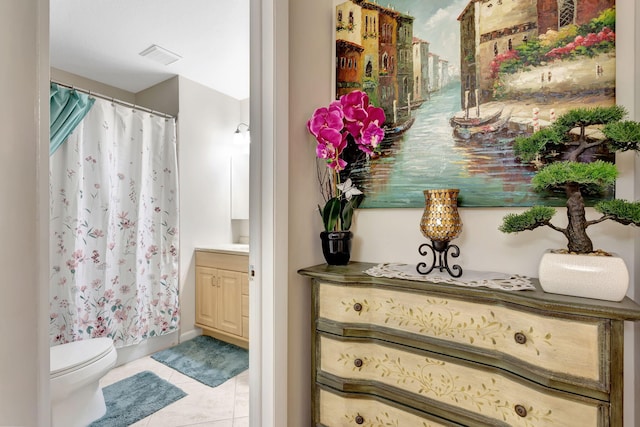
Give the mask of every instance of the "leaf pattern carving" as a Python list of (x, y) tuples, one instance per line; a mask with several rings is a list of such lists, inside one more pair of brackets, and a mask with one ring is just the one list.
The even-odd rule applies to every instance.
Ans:
[(385, 318), (385, 323), (401, 327), (409, 327), (414, 328), (419, 332), (434, 337), (465, 341), (473, 345), (478, 341), (489, 342), (493, 346), (498, 346), (498, 343), (512, 336), (517, 332), (526, 333), (527, 341), (524, 345), (533, 347), (538, 356), (541, 352), (536, 346), (537, 340), (551, 346), (551, 334), (538, 335), (532, 326), (525, 331), (514, 331), (510, 325), (497, 318), (493, 310), (473, 316), (465, 314), (454, 308), (450, 307), (448, 299), (428, 298), (424, 300), (424, 306), (408, 306), (398, 302), (391, 298), (387, 298), (384, 305), (386, 309)]
[[(387, 378), (394, 381), (399, 388), (406, 390), (406, 385), (418, 385), (416, 393), (442, 402), (465, 406), (478, 413), (491, 417), (499, 416), (507, 423), (529, 427), (534, 427), (542, 421), (552, 425), (554, 421), (550, 418), (552, 413), (550, 409), (542, 410), (529, 406), (527, 410), (527, 415), (524, 419), (516, 415), (514, 407), (519, 403), (505, 398), (501, 393), (495, 377), (490, 376), (488, 383), (482, 383), (480, 387), (475, 386), (470, 382), (453, 373), (446, 362), (428, 357), (421, 358), (421, 362), (417, 364), (403, 362), (402, 357), (385, 353), (382, 357), (356, 355), (348, 353), (341, 353), (336, 360), (346, 366), (353, 366), (352, 371), (361, 371), (367, 367), (372, 367), (381, 378)], [(352, 362), (359, 357), (363, 362), (362, 367), (356, 367)], [(370, 424), (374, 426), (379, 424)]]

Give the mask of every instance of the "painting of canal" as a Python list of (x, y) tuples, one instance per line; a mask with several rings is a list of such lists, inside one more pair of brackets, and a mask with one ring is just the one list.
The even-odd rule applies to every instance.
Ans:
[[(335, 0), (336, 98), (355, 89), (368, 93), (371, 103), (385, 109), (385, 138), (380, 145), (380, 153), (370, 158), (354, 155), (344, 172), (366, 196), (362, 208), (424, 208), (423, 189), (460, 188), (459, 205), (465, 207), (563, 205), (565, 194), (539, 193), (533, 191), (530, 181), (540, 163), (522, 163), (512, 151), (515, 137), (529, 135), (548, 125), (569, 109), (613, 105), (615, 101), (615, 4), (612, 0), (429, 0)], [(588, 203), (613, 195), (595, 195)], [(609, 153), (595, 153), (610, 160)]]

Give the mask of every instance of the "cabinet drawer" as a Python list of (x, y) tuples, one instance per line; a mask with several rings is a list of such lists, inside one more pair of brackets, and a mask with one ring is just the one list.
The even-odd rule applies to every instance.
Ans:
[(600, 391), (609, 391), (608, 377), (606, 373), (609, 329), (607, 319), (589, 318), (556, 318), (521, 309), (433, 296), (405, 290), (400, 291), (390, 287), (382, 288), (367, 286), (340, 286), (322, 282), (318, 286), (318, 317), (353, 328), (388, 332), (394, 334), (402, 333), (406, 336), (414, 335), (416, 339), (445, 342), (448, 347), (452, 344), (500, 360), (509, 360), (515, 367), (523, 364), (535, 372), (571, 383), (579, 383)]
[(459, 426), (443, 420), (435, 421), (435, 417), (429, 417), (425, 414), (416, 415), (417, 411), (401, 407), (401, 405), (393, 404), (382, 399), (359, 395), (349, 396), (322, 388), (318, 388), (316, 392), (318, 399), (317, 418), (322, 426), (339, 427), (356, 427), (360, 425), (369, 427), (382, 426), (427, 427), (436, 427)]
[(382, 391), (377, 394), (389, 397), (401, 395), (410, 400), (418, 407), (423, 404), (433, 408), (450, 407), (452, 413), (458, 412), (463, 417), (475, 417), (486, 420), (479, 424), (530, 427), (567, 426), (595, 427), (604, 425), (604, 417), (608, 414), (607, 405), (599, 401), (548, 389), (497, 369), (441, 355), (365, 339), (339, 339), (319, 333), (319, 355), (319, 380), (326, 374), (347, 384), (350, 391), (361, 387), (364, 392), (371, 386)]
[(201, 251), (195, 250), (195, 262), (196, 266), (201, 266), (217, 268), (222, 268), (233, 271), (246, 272), (248, 269), (248, 256), (244, 254), (240, 254), (236, 255), (224, 253), (205, 251)]

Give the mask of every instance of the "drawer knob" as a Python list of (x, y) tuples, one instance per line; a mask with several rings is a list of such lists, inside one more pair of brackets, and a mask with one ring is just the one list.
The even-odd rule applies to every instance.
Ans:
[(521, 405), (517, 404), (519, 405), (515, 405), (515, 411), (518, 416), (523, 417), (523, 418), (527, 416), (527, 411), (525, 407)]
[(514, 338), (517, 344), (525, 344), (527, 340), (527, 339), (526, 335), (520, 332), (518, 332), (514, 334)]
[(359, 368), (362, 367), (363, 363), (362, 359), (357, 358), (357, 359), (354, 360), (354, 365)]
[(355, 422), (360, 425), (364, 423), (364, 419), (361, 415), (357, 415), (355, 418)]
[(361, 311), (363, 307), (362, 308), (362, 304), (358, 303), (356, 303), (353, 306), (353, 308), (356, 312), (360, 312)]

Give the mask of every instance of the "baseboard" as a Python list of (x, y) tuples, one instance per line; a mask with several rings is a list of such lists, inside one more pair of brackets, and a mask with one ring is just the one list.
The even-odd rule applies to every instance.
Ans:
[(181, 334), (180, 337), (180, 341), (181, 343), (192, 339), (197, 337), (198, 336), (202, 335), (202, 330), (199, 328), (195, 328)]
[(152, 354), (156, 352), (175, 345), (178, 344), (178, 331), (166, 335), (150, 338), (138, 344), (125, 347), (117, 348), (117, 359), (116, 366), (118, 366)]

